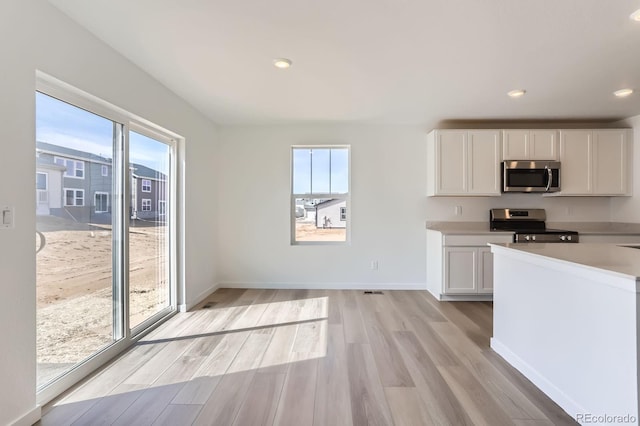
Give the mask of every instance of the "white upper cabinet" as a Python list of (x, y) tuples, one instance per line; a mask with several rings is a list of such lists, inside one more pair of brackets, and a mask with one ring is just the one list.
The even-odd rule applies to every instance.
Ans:
[(518, 130), (503, 130), (503, 160), (558, 160), (559, 156), (558, 149), (558, 139), (556, 130)]
[(614, 195), (628, 195), (630, 178), (629, 157), (628, 152), (631, 139), (629, 129), (600, 129), (596, 130), (560, 130), (561, 191), (557, 195), (593, 196)]
[(428, 134), (427, 140), (428, 154), (428, 196), (501, 196), (499, 167), (501, 162), (500, 149), (500, 130), (434, 130)]

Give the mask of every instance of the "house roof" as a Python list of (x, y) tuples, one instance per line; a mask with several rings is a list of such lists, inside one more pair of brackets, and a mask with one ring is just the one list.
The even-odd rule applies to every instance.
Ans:
[[(112, 159), (102, 156), (93, 154), (88, 152), (65, 147), (40, 141), (36, 141), (36, 151), (45, 152), (54, 156), (70, 158), (97, 163), (112, 166)], [(136, 163), (130, 163), (130, 167), (133, 171), (133, 176), (141, 178), (145, 178), (157, 180), (166, 180), (166, 175), (149, 167)], [(37, 156), (37, 162), (42, 165), (54, 165), (54, 157), (41, 156)]]

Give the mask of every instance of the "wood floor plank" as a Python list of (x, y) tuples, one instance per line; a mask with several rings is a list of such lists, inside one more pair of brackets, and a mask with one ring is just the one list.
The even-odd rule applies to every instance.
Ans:
[(255, 375), (233, 425), (241, 426), (248, 425), (265, 426), (273, 424), (284, 383), (286, 374), (282, 373), (268, 373), (258, 372)]
[(427, 408), (431, 418), (436, 424), (449, 425), (474, 425), (467, 413), (463, 405), (453, 392), (430, 357), (413, 332), (393, 332), (394, 336), (397, 341), (408, 368), (412, 372), (412, 376), (421, 397)]
[(349, 343), (347, 346), (347, 353), (348, 373), (350, 390), (353, 425), (389, 425), (393, 424), (391, 415), (381, 382), (375, 364), (374, 358), (369, 345), (354, 343)]
[(386, 387), (414, 387), (414, 383), (406, 367), (390, 331), (383, 322), (379, 312), (375, 311), (374, 302), (375, 297), (362, 297), (358, 299), (358, 304), (364, 320), (369, 343), (371, 347), (379, 374), (382, 385)]
[(232, 424), (238, 412), (263, 356), (265, 350), (271, 338), (271, 334), (252, 332), (248, 337), (224, 375), (209, 398), (204, 405), (193, 425), (222, 425), (227, 426)]
[(505, 411), (467, 369), (461, 366), (444, 366), (438, 368), (441, 374), (455, 395), (463, 404), (467, 413), (476, 425), (491, 426), (506, 426), (514, 424)]
[(341, 292), (341, 295), (343, 323), (345, 335), (345, 341), (348, 343), (368, 343), (368, 337), (364, 325), (362, 316), (357, 305), (355, 291), (345, 290)]
[(386, 387), (385, 393), (391, 412), (395, 426), (423, 426), (436, 424), (430, 416), (425, 405), (420, 398), (417, 389), (404, 387), (400, 388), (394, 387)]
[(145, 389), (142, 393), (112, 424), (116, 426), (124, 426), (135, 425), (140, 426), (147, 425), (151, 425), (164, 410), (182, 387), (183, 383), (169, 385), (155, 386)]
[(264, 372), (279, 373), (287, 374), (288, 364), (292, 356), (292, 351), (297, 332), (298, 325), (287, 325), (281, 326), (275, 328), (273, 336), (269, 344), (261, 361), (260, 370)]
[(328, 325), (326, 355), (318, 360), (317, 384), (315, 396), (314, 411), (314, 425), (318, 426), (327, 425), (352, 425), (352, 419), (346, 348), (342, 325), (333, 323)]
[(298, 426), (313, 425), (314, 406), (318, 361), (315, 357), (311, 359), (295, 361), (290, 363), (277, 409), (274, 424), (283, 425)]
[(164, 426), (191, 425), (198, 415), (201, 408), (200, 405), (169, 404), (160, 414), (153, 424), (153, 426)]

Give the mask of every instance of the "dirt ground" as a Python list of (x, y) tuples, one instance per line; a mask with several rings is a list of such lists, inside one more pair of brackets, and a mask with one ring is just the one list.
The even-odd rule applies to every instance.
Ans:
[[(79, 224), (52, 217), (38, 217), (37, 228), (45, 238), (44, 248), (37, 254), (37, 350), (40, 384), (72, 365), (81, 361), (113, 341), (112, 322), (112, 244), (111, 231), (108, 227)], [(168, 304), (168, 295), (165, 289), (167, 279), (163, 262), (165, 226), (130, 227), (130, 292), (131, 326), (136, 325)], [(40, 246), (40, 237), (36, 237), (36, 248)]]
[(346, 228), (335, 228), (327, 229), (317, 228), (313, 222), (300, 221), (296, 221), (296, 241), (346, 241)]

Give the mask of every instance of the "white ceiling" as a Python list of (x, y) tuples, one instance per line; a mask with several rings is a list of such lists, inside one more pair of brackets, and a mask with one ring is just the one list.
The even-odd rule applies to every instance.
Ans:
[[(640, 23), (631, 21), (628, 16), (640, 6), (639, 0), (204, 0), (49, 0), (53, 4), (219, 124), (318, 122), (348, 122), (414, 124), (432, 127), (442, 120), (617, 119), (640, 114), (640, 91), (626, 99), (616, 99), (611, 92), (628, 86), (640, 90)], [(276, 56), (290, 58), (294, 64), (289, 70), (277, 70), (271, 63)], [(524, 87), (527, 96), (516, 100), (506, 97), (507, 90)]]

